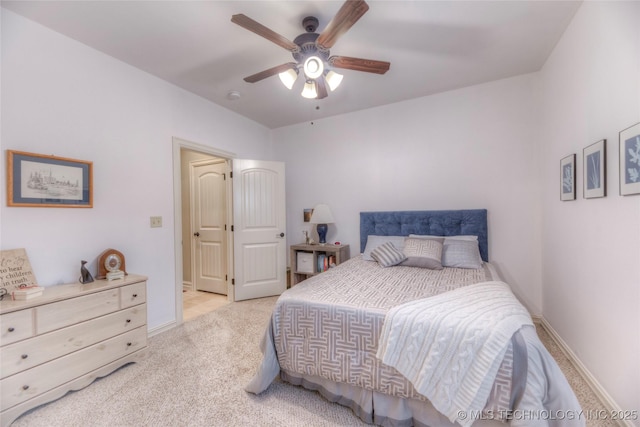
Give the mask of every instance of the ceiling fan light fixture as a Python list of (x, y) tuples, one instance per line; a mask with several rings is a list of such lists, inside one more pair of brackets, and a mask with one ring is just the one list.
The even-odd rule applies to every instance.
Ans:
[(311, 79), (315, 79), (319, 77), (323, 74), (324, 68), (322, 59), (317, 56), (310, 56), (305, 60), (303, 68), (305, 74), (307, 78)]
[(296, 69), (291, 68), (286, 71), (279, 73), (279, 77), (282, 83), (290, 90), (291, 90), (298, 76), (298, 72), (297, 69)]
[(305, 84), (302, 92), (301, 95), (306, 98), (311, 99), (317, 98), (318, 94), (317, 91), (316, 82), (312, 80), (307, 80)]
[(326, 74), (325, 78), (326, 82), (329, 87), (330, 90), (333, 91), (339, 86), (344, 76), (341, 74), (337, 73), (332, 70), (331, 70)]

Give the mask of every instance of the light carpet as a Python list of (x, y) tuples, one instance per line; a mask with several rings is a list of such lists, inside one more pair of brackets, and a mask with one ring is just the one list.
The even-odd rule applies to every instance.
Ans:
[[(142, 363), (130, 364), (76, 392), (72, 392), (60, 399), (32, 410), (15, 420), (14, 427), (62, 426), (67, 427), (106, 426), (285, 426), (367, 426), (350, 409), (328, 402), (317, 393), (276, 381), (259, 397), (242, 390), (254, 374), (261, 360), (259, 345), (276, 299), (272, 297), (229, 304), (175, 328), (151, 338), (145, 359)], [(579, 377), (570, 379), (584, 408), (595, 409), (602, 408), (588, 388), (581, 386)], [(605, 425), (589, 421), (587, 426), (600, 427)], [(560, 363), (564, 370), (567, 363)]]

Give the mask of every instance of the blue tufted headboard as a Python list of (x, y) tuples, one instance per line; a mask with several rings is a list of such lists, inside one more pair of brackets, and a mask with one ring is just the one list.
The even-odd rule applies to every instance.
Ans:
[(487, 209), (475, 209), (470, 210), (413, 211), (364, 212), (360, 212), (360, 253), (364, 252), (368, 235), (395, 236), (406, 236), (413, 234), (446, 236), (461, 235), (477, 235), (482, 259), (489, 262), (488, 250)]

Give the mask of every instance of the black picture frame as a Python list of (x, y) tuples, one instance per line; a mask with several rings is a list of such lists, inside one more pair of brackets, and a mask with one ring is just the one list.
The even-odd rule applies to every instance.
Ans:
[(640, 194), (640, 122), (625, 129), (619, 133), (619, 146), (620, 194), (621, 196)]
[(588, 146), (583, 149), (583, 197), (586, 199), (606, 197), (606, 139), (602, 139)]
[(561, 159), (560, 164), (560, 201), (570, 201), (576, 199), (576, 154), (574, 153)]

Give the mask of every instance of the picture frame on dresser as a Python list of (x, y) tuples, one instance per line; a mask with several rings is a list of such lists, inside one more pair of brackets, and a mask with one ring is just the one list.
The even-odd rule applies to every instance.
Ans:
[(606, 197), (606, 139), (602, 139), (584, 148), (583, 153), (583, 196), (585, 199)]
[(620, 195), (624, 196), (629, 195), (640, 194), (640, 123), (637, 123), (623, 130), (619, 134), (619, 165)]
[(570, 201), (576, 199), (576, 188), (575, 184), (576, 178), (576, 154), (574, 153), (561, 159), (560, 166), (560, 190), (561, 188), (560, 197), (560, 201)]
[(93, 163), (89, 161), (19, 151), (7, 150), (7, 205), (11, 207), (47, 207), (70, 208), (93, 208)]

